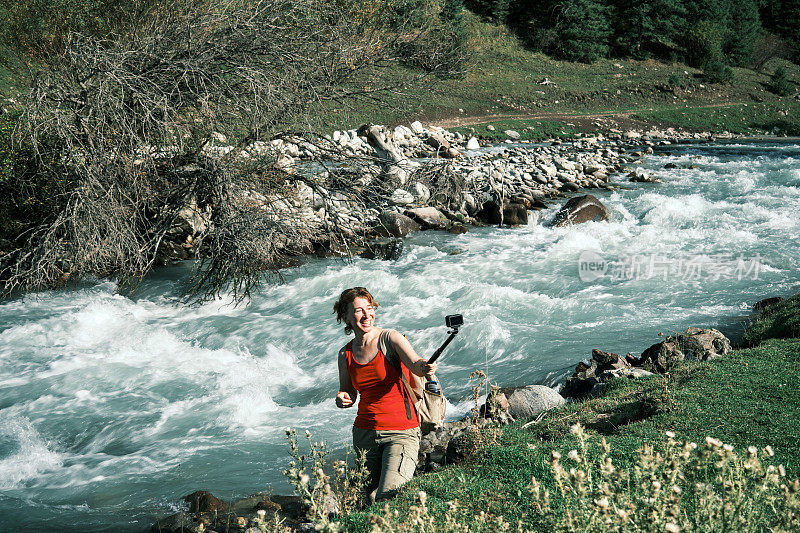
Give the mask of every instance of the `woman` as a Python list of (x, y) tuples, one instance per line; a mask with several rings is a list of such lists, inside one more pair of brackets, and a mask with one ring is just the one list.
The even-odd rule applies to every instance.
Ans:
[(398, 372), (379, 347), (383, 345), (398, 355), (407, 379), (411, 378), (409, 371), (419, 376), (434, 376), (437, 364), (429, 364), (415, 352), (406, 338), (396, 331), (380, 329), (374, 325), (377, 303), (365, 287), (356, 287), (343, 291), (334, 306), (337, 322), (345, 322), (345, 334), (355, 333), (355, 338), (340, 350), (338, 355), (339, 391), (336, 397), (336, 405), (341, 408), (353, 407), (360, 392), (361, 398), (353, 428), (354, 449), (365, 450), (369, 477), (366, 490), (372, 500), (378, 500), (393, 496), (398, 488), (411, 479), (416, 468), (420, 439), (420, 429), (413, 398), (406, 399), (407, 393)]

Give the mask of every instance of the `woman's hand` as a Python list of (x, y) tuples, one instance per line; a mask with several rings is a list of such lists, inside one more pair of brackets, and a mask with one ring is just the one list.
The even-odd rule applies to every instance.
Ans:
[(354, 403), (349, 393), (344, 391), (340, 391), (336, 396), (335, 400), (337, 407), (342, 408), (346, 408), (353, 407)]
[(420, 358), (417, 363), (418, 363), (420, 371), (425, 376), (429, 378), (435, 374), (437, 367), (437, 363), (428, 364), (426, 360)]

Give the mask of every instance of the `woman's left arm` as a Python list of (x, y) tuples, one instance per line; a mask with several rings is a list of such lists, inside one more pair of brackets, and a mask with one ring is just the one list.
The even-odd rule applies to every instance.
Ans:
[(389, 333), (389, 340), (393, 345), (395, 351), (399, 356), (401, 360), (410, 371), (416, 375), (421, 376), (433, 376), (437, 368), (437, 363), (428, 364), (426, 359), (422, 358), (416, 353), (408, 340), (402, 334), (394, 330)]

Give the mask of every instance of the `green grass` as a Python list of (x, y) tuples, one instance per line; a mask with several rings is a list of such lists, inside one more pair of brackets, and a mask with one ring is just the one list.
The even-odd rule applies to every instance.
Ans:
[(800, 293), (763, 310), (748, 328), (745, 335), (745, 341), (750, 345), (757, 345), (769, 338), (793, 338), (800, 337)]
[(758, 134), (772, 131), (777, 128), (776, 133), (790, 135), (800, 135), (800, 102), (788, 100), (784, 103), (759, 103), (755, 102), (717, 107), (702, 106), (691, 108), (669, 108), (646, 112), (635, 113), (634, 117), (646, 121), (663, 123), (667, 125), (678, 126), (692, 130), (702, 130), (716, 132), (728, 131), (739, 134)]
[[(553, 138), (573, 138), (580, 130), (575, 127), (560, 121), (527, 119), (512, 119), (508, 120), (492, 120), (476, 126), (470, 126), (450, 128), (452, 132), (459, 132), (468, 137), (473, 135), (479, 138), (498, 141), (502, 141), (509, 138), (503, 131), (510, 130), (517, 131), (520, 135), (520, 139), (529, 140), (541, 140)], [(494, 132), (487, 129), (488, 124), (494, 126)]]
[[(575, 438), (568, 433), (569, 426), (580, 422), (590, 435), (605, 437), (610, 443), (615, 464), (624, 467), (635, 463), (637, 452), (645, 443), (663, 442), (666, 430), (676, 432), (677, 438), (702, 443), (707, 435), (733, 445), (741, 454), (748, 445), (774, 447), (776, 463), (784, 464), (791, 480), (800, 474), (800, 339), (768, 340), (756, 348), (737, 350), (716, 361), (686, 364), (667, 378), (659, 376), (641, 380), (620, 380), (613, 383), (608, 393), (602, 397), (567, 405), (550, 413), (544, 421), (527, 429), (520, 423), (505, 427), (500, 446), (484, 448), (471, 462), (419, 477), (390, 506), (404, 515), (413, 503), (413, 494), (422, 489), (428, 494), (428, 505), (437, 520), (444, 520), (448, 500), (459, 500), (461, 519), (469, 524), (481, 510), (502, 515), (512, 523), (521, 518), (530, 527), (536, 528), (541, 518), (531, 504), (527, 488), (533, 475), (555, 494), (549, 463), (551, 451), (558, 450), (564, 456), (576, 446)], [(345, 522), (349, 531), (368, 531), (369, 512), (380, 514), (379, 505), (367, 511), (347, 516)]]

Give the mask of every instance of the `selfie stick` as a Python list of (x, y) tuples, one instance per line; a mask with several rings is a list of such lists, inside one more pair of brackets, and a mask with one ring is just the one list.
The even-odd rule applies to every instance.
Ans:
[(434, 363), (444, 350), (455, 337), (459, 330), (459, 326), (453, 326), (449, 332), (449, 336), (440, 347), (436, 350), (432, 356), (426, 363), (428, 364)]

